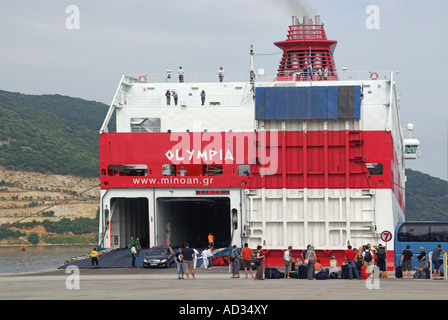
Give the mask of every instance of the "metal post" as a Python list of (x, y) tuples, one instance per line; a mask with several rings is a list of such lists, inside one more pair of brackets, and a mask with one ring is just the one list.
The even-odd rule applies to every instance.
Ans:
[(429, 254), (430, 272), (430, 279), (433, 279), (433, 272), (432, 267), (433, 269), (432, 258), (433, 252), (430, 252)]
[[(448, 280), (448, 262), (447, 253), (443, 253), (443, 269), (444, 279), (447, 280)], [(429, 255), (430, 270), (431, 274), (431, 279), (433, 279), (433, 270), (432, 258), (433, 252), (430, 252)]]
[[(447, 253), (443, 253), (443, 269), (444, 279), (447, 280), (448, 280), (448, 265), (447, 267), (448, 262)], [(433, 270), (432, 258), (433, 252), (430, 252), (429, 255), (429, 259), (431, 275), (431, 280), (433, 277)]]

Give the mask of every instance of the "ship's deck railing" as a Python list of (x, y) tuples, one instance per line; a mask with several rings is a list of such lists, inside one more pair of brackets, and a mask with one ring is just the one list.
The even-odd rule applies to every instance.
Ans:
[(391, 79), (391, 72), (393, 71), (387, 70), (383, 70), (361, 71), (354, 71), (341, 69), (343, 70), (339, 71), (338, 72), (338, 76), (340, 81), (358, 80), (358, 81), (363, 80), (383, 80), (390, 81)]
[[(338, 81), (353, 81), (376, 80), (384, 80), (389, 81), (391, 78), (391, 70), (354, 71), (343, 69), (337, 71)], [(128, 84), (145, 83), (149, 84), (166, 83), (180, 83), (176, 70), (176, 72), (161, 74), (144, 73), (140, 74), (130, 74), (124, 76), (124, 84)], [(215, 73), (185, 73), (183, 82), (188, 83), (218, 83), (220, 80), (217, 72)], [(225, 73), (222, 83), (235, 82), (250, 82), (250, 78), (249, 73)], [(257, 84), (265, 82), (274, 82), (278, 75), (276, 72), (255, 75), (255, 81)], [(324, 81), (326, 80), (321, 80), (317, 70), (313, 70), (313, 81)], [(335, 80), (333, 76), (329, 75), (328, 80), (329, 81)], [(295, 81), (295, 77), (291, 75), (291, 81)], [(310, 81), (309, 75), (308, 77), (306, 82)]]
[[(147, 83), (179, 83), (179, 77), (176, 71), (168, 73), (163, 74), (149, 73), (135, 74), (131, 74), (125, 75), (124, 83), (140, 83), (138, 82)], [(216, 83), (220, 81), (218, 73), (192, 73), (184, 72), (184, 83)], [(249, 73), (225, 73), (222, 82), (249, 82), (250, 78)], [(256, 75), (256, 81), (272, 81), (274, 75), (270, 74), (263, 75)]]
[[(172, 95), (170, 98), (170, 103), (168, 104), (166, 96), (146, 95), (135, 95), (127, 96), (126, 102), (128, 106), (176, 106), (180, 107), (189, 106), (202, 106), (202, 100), (200, 96), (200, 92), (195, 93), (195, 95), (191, 95), (188, 93), (183, 93), (179, 92), (178, 95), (177, 105)], [(232, 106), (253, 105), (253, 100), (251, 94), (231, 95), (225, 95), (213, 93), (206, 93), (205, 100), (203, 106), (210, 106), (214, 107), (225, 106)]]

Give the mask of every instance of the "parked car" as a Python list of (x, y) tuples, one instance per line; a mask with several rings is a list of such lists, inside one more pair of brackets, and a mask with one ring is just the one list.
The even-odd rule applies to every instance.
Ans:
[(154, 246), (145, 252), (145, 256), (143, 260), (143, 268), (154, 267), (168, 267), (174, 260), (175, 251), (171, 247), (167, 246)]

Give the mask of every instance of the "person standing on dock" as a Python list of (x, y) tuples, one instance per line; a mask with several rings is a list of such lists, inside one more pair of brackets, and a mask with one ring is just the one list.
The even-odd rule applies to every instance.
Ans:
[(252, 273), (251, 259), (253, 252), (253, 250), (248, 247), (248, 243), (246, 243), (245, 242), (244, 247), (241, 252), (243, 265), (244, 265), (244, 269), (245, 273), (247, 279), (248, 275), (247, 271), (249, 270), (250, 274), (251, 274), (252, 278), (254, 278), (253, 271)]
[(138, 257), (141, 250), (141, 246), (140, 241), (138, 236), (135, 241), (135, 246), (137, 251), (137, 255)]
[(135, 240), (134, 239), (132, 235), (129, 241), (129, 251), (130, 249), (129, 254), (129, 256), (132, 256), (132, 248), (135, 244)]
[(182, 258), (184, 262), (185, 273), (188, 280), (189, 278), (189, 273), (191, 270), (192, 278), (195, 279), (195, 272), (193, 268), (193, 262), (195, 255), (194, 251), (191, 247), (190, 249), (188, 242), (184, 244), (184, 248), (182, 251)]
[(257, 246), (256, 259), (257, 271), (255, 276), (255, 280), (264, 280), (263, 273), (263, 261), (265, 257), (261, 249), (262, 249), (262, 246), (260, 245)]
[(132, 267), (135, 267), (135, 262), (137, 255), (137, 251), (135, 247), (135, 243), (132, 247), (131, 251), (132, 255)]
[(179, 248), (178, 252), (175, 254), (174, 259), (177, 265), (178, 280), (179, 279), (184, 279), (184, 267), (182, 257), (182, 248)]
[(292, 267), (292, 246), (289, 246), (287, 250), (284, 253), (284, 260), (285, 270), (285, 274), (284, 278), (290, 278), (290, 275)]
[(91, 255), (92, 268), (95, 268), (95, 264), (97, 269), (98, 267), (99, 269), (98, 253), (96, 249), (97, 248), (93, 248), (93, 252), (92, 250)]

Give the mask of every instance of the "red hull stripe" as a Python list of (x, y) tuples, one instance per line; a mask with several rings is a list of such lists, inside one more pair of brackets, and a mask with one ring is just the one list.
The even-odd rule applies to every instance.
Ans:
[[(104, 133), (100, 135), (100, 158), (102, 189), (115, 188), (171, 188), (175, 187), (210, 188), (224, 188), (235, 187), (259, 189), (296, 188), (331, 188), (340, 189), (353, 188), (392, 189), (401, 205), (403, 199), (402, 190), (391, 183), (393, 181), (400, 185), (400, 178), (398, 162), (390, 132), (382, 131), (303, 131), (235, 133)], [(120, 166), (137, 166), (143, 170), (120, 170)], [(180, 169), (187, 171), (181, 176)]]

